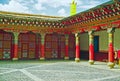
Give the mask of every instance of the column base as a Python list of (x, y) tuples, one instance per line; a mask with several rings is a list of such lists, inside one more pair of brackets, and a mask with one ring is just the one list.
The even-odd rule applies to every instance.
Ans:
[(120, 66), (120, 58), (118, 61), (118, 65)]
[(14, 61), (18, 60), (18, 58), (12, 58), (13, 62)]
[(89, 64), (92, 65), (94, 64), (94, 60), (89, 60)]
[(65, 60), (69, 60), (69, 57), (64, 57)]
[(115, 64), (112, 62), (108, 62), (108, 64), (107, 64), (110, 69), (114, 68)]
[(79, 58), (75, 58), (75, 62), (80, 62), (80, 59)]
[(41, 57), (40, 60), (45, 60), (45, 58), (43, 57)]

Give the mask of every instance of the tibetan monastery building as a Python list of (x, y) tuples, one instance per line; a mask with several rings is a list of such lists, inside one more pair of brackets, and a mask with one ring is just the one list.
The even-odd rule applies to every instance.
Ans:
[(94, 64), (94, 61), (108, 61), (108, 66), (112, 68), (114, 67), (114, 53), (115, 51), (120, 49), (120, 0), (110, 0), (109, 2), (102, 4), (83, 12), (79, 13), (76, 14), (76, 4), (74, 0), (71, 4), (71, 16), (67, 17), (47, 16), (42, 15), (24, 14), (10, 12), (6, 12), (0, 11), (0, 60), (8, 60), (33, 59), (38, 59), (42, 60), (47, 59), (74, 59), (75, 57), (75, 61), (79, 63), (80, 59), (84, 59), (89, 60), (89, 64)]

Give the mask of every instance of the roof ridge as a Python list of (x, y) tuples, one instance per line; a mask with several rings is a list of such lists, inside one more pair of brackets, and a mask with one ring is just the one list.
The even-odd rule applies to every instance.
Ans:
[(40, 17), (53, 18), (65, 18), (61, 16), (54, 16), (44, 15), (34, 14), (22, 13), (12, 12), (4, 11), (0, 11), (0, 13), (5, 14), (14, 15), (27, 16)]

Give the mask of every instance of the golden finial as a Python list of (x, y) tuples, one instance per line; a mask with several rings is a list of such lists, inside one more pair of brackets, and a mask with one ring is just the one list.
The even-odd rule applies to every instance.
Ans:
[(72, 3), (76, 2), (74, 1), (76, 0), (72, 0)]

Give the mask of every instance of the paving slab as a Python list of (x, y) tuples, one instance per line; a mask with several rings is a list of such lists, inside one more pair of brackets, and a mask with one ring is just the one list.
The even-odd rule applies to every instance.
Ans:
[(107, 65), (107, 63), (103, 62), (95, 62), (95, 64), (93, 65), (88, 65), (90, 64), (86, 61), (82, 61), (78, 63), (77, 63), (73, 61), (67, 61), (67, 62), (63, 60), (64, 61), (49, 61), (45, 63), (45, 62), (36, 61), (30, 62), (0, 62), (0, 81), (120, 81), (120, 70), (118, 66), (116, 65), (114, 69), (109, 69)]

